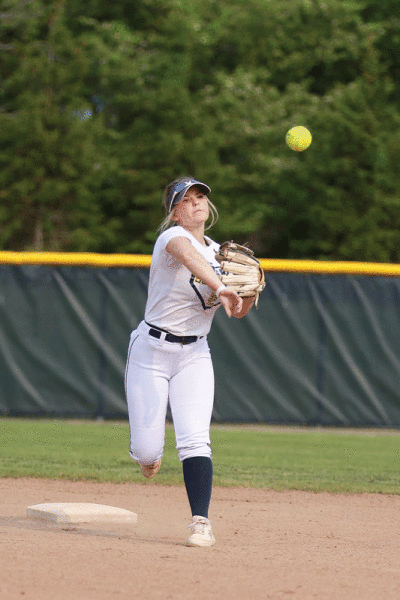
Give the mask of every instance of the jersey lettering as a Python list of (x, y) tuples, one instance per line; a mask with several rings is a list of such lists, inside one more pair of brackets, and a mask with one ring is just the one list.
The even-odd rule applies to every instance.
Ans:
[[(215, 292), (210, 292), (210, 288), (200, 279), (192, 274), (190, 280), (190, 284), (193, 289), (198, 297), (201, 303), (204, 310), (212, 308), (219, 304), (220, 304)], [(222, 272), (221, 268), (213, 265), (210, 265), (218, 276), (220, 276)]]

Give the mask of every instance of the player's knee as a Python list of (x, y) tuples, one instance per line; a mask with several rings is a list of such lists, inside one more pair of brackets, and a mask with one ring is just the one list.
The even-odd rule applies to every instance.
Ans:
[(163, 446), (151, 447), (144, 447), (140, 445), (131, 444), (129, 451), (129, 455), (136, 461), (142, 464), (150, 464), (161, 459), (163, 455)]
[(142, 464), (150, 464), (162, 458), (164, 446), (164, 430), (156, 431), (152, 431), (140, 428), (132, 428), (130, 441), (129, 454), (134, 460)]
[(200, 444), (196, 446), (184, 447), (178, 449), (178, 456), (180, 461), (182, 462), (186, 459), (200, 456), (212, 458), (211, 448), (209, 444)]

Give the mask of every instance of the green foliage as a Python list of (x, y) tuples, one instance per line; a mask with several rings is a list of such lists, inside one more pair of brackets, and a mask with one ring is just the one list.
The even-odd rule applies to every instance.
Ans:
[[(98, 1), (5, 0), (0, 17), (0, 248), (19, 250), (34, 249), (150, 253), (162, 218), (161, 199), (164, 186), (179, 175), (191, 174), (208, 182), (221, 216), (211, 235), (216, 239), (235, 238), (238, 242), (249, 241), (259, 256), (398, 262), (400, 249), (398, 211), (400, 188), (397, 166), (400, 150), (397, 133), (399, 121), (399, 45), (400, 17), (395, 0), (354, 2), (311, 0), (287, 0), (277, 3), (267, 0), (230, 1), (143, 0), (106, 3)], [(286, 131), (293, 125), (306, 125), (313, 133), (313, 145), (301, 155), (290, 151), (283, 142)]]
[[(87, 238), (103, 235), (101, 228), (101, 215), (93, 199), (103, 173), (97, 174), (97, 165), (101, 155), (101, 140), (105, 137), (103, 115), (89, 120), (92, 109), (91, 102), (84, 95), (79, 82), (89, 68), (80, 44), (75, 43), (64, 25), (62, 8), (57, 7), (54, 12), (43, 7), (33, 16), (21, 13), (17, 16), (19, 37), (14, 39), (11, 60), (3, 65), (4, 70), (11, 69), (2, 87), (2, 102), (0, 148), (0, 181), (2, 201), (0, 243), (4, 248), (57, 250), (75, 248), (86, 250), (90, 243), (89, 239), (80, 239), (80, 228), (84, 229)], [(16, 69), (9, 68), (15, 60), (15, 54), (20, 59)]]

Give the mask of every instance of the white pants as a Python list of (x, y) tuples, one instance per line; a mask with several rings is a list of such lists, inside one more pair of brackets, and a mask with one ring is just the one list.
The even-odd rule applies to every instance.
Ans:
[(176, 444), (180, 461), (197, 456), (211, 457), (210, 438), (210, 426), (214, 397), (214, 376), (211, 358), (206, 336), (191, 344), (184, 345), (165, 341), (165, 332), (159, 340), (149, 335), (149, 327), (143, 320), (136, 330), (131, 333), (125, 376), (125, 389), (128, 407), (130, 430), (130, 457), (143, 464), (149, 464), (162, 458), (164, 446), (166, 413), (169, 399), (175, 432)]

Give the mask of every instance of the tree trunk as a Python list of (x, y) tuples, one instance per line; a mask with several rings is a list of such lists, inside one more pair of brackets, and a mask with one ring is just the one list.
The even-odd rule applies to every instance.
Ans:
[(38, 217), (36, 223), (34, 234), (34, 238), (33, 243), (35, 252), (36, 251), (42, 251), (43, 249), (43, 226), (42, 221), (40, 217)]

